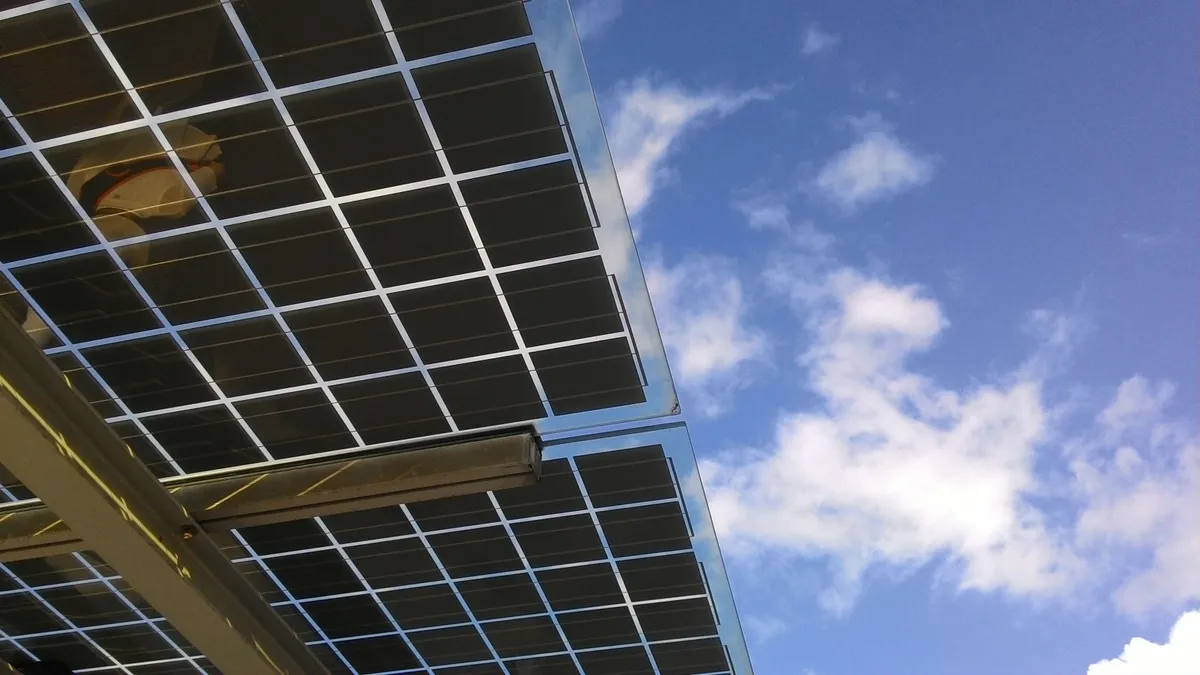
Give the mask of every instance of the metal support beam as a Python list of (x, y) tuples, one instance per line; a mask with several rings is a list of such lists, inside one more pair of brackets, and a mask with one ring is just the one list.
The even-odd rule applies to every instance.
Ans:
[(164, 488), (66, 380), (9, 316), (0, 316), (0, 462), (35, 494), (94, 550), (221, 671), (230, 674), (328, 675), (328, 671), (310, 652)]
[[(166, 486), (172, 496), (206, 532), (215, 533), (234, 528), (293, 520), (535, 484), (540, 473), (540, 449), (532, 431), (374, 455), (273, 466), (216, 477), (186, 479)], [(0, 510), (0, 562), (62, 554), (87, 549), (84, 539), (43, 504)]]

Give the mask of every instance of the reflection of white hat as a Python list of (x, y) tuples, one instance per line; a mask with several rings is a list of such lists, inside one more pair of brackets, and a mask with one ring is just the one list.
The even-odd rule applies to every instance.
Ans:
[[(187, 213), (194, 205), (193, 195), (181, 176), (166, 159), (154, 137), (146, 132), (99, 141), (82, 155), (67, 179), (68, 188), (79, 199), (85, 185), (102, 172), (129, 171), (128, 176), (119, 178), (97, 198), (96, 204), (82, 204), (89, 211), (112, 210), (131, 213), (140, 218), (178, 218)], [(183, 162), (193, 167), (189, 173), (203, 195), (216, 188), (216, 172), (209, 164), (221, 156), (221, 150), (214, 137), (188, 125), (181, 125), (168, 132), (168, 139)], [(138, 171), (118, 166), (145, 163)]]

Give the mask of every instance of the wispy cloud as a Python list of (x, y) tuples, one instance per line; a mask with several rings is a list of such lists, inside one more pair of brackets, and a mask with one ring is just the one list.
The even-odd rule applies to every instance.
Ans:
[(814, 23), (809, 25), (805, 28), (801, 41), (801, 54), (807, 57), (812, 57), (832, 50), (840, 41), (840, 36), (823, 31), (819, 26)]
[(1183, 614), (1176, 622), (1165, 644), (1158, 644), (1142, 638), (1133, 638), (1124, 648), (1120, 656), (1093, 664), (1088, 668), (1086, 675), (1189, 675), (1200, 672), (1200, 611), (1191, 611)]
[(626, 208), (631, 216), (637, 215), (650, 203), (654, 192), (672, 175), (667, 161), (687, 132), (714, 118), (720, 118), (732, 114), (749, 103), (773, 98), (779, 90), (762, 88), (739, 91), (707, 90), (689, 90), (677, 84), (656, 84), (644, 77), (618, 86), (615, 105), (606, 119), (608, 138)]
[(764, 333), (749, 322), (744, 290), (732, 260), (715, 256), (692, 256), (673, 266), (664, 265), (660, 260), (652, 258), (645, 265), (646, 277), (662, 336), (669, 353), (674, 375), (683, 389), (694, 398), (702, 415), (713, 418), (725, 411), (733, 394), (747, 382), (746, 366), (764, 358), (767, 352), (767, 343)]
[(749, 615), (742, 620), (755, 643), (763, 644), (785, 633), (788, 628), (788, 624), (778, 617)]
[(850, 146), (835, 155), (824, 164), (812, 184), (814, 191), (847, 211), (853, 211), (869, 203), (885, 200), (929, 182), (933, 177), (936, 163), (934, 157), (921, 154), (899, 138), (875, 114), (849, 120), (859, 132), (859, 138)]
[(620, 16), (623, 8), (621, 0), (584, 0), (572, 3), (573, 15), (578, 33), (581, 40), (587, 40), (597, 36)]
[[(1200, 597), (1193, 564), (1200, 552), (1200, 471), (1195, 431), (1167, 415), (1170, 388), (1132, 378), (1098, 411), (1095, 425), (1069, 429), (1046, 393), (1052, 369), (1015, 366), (1011, 371), (961, 389), (945, 387), (913, 365), (917, 356), (934, 350), (952, 326), (941, 305), (923, 288), (845, 266), (831, 256), (781, 240), (778, 264), (767, 267), (767, 282), (791, 302), (803, 331), (798, 361), (803, 385), (818, 402), (782, 413), (769, 443), (712, 457), (700, 465), (721, 545), (734, 560), (761, 560), (763, 556), (827, 560), (831, 572), (819, 602), (831, 612), (846, 612), (855, 604), (864, 576), (874, 568), (906, 570), (937, 563), (958, 588), (1037, 599), (1064, 597), (1104, 582), (1119, 609), (1131, 613), (1177, 606)], [(1028, 363), (1067, 352), (1078, 330), (1041, 330)], [(1056, 457), (1068, 493), (1048, 504), (1046, 477), (1038, 467)], [(759, 206), (758, 218), (777, 223), (782, 212)], [(1073, 325), (1046, 315), (1040, 325), (1050, 328)]]

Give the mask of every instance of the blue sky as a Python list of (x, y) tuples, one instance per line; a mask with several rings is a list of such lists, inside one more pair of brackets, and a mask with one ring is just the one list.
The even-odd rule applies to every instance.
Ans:
[(937, 3), (587, 0), (572, 2), (632, 221), (758, 673), (836, 675), (956, 673), (1122, 675), (1200, 671), (1200, 601), (1197, 439), (1197, 189), (1200, 182), (1195, 3)]

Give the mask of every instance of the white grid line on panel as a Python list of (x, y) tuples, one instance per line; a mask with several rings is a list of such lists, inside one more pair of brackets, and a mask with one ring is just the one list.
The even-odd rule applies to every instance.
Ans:
[[(419, 539), (452, 592), (461, 605), (471, 624), (477, 631), (492, 656), (506, 674), (513, 675), (501, 659), (497, 651), (484, 631), (474, 612), (458, 588), (456, 580), (444, 566), (439, 556), (430, 543), (428, 537), (423, 531), (420, 525), (412, 515), (407, 505), (402, 504), (398, 506), (409, 521), (418, 539)], [(482, 575), (488, 577), (495, 575)]]
[(655, 675), (661, 675), (624, 580), (608, 542), (607, 537), (599, 521), (598, 513), (592, 501), (591, 496), (584, 483), (575, 457), (569, 457), (571, 472), (584, 499), (587, 511), (600, 538), (606, 557), (624, 600), (624, 605), (629, 613)]
[(529, 375), (539, 396), (547, 417), (555, 417), (550, 405), (540, 377), (536, 370), (501, 286), (499, 280), (460, 188), (459, 179), (449, 162), (425, 105), (421, 98), (412, 73), (412, 68), (405, 57), (392, 28), (390, 20), (380, 0), (371, 0), (372, 4), (386, 35), (389, 44), (396, 59), (412, 100), (426, 133), (433, 145), (437, 158), (445, 176), (449, 178), (448, 184), (458, 205), (494, 292), (498, 300)]
[[(162, 323), (193, 366), (207, 381), (214, 394), (225, 406), (228, 412), (267, 459), (273, 458), (265, 446), (226, 397), (224, 392), (191, 351), (172, 324), (146, 291), (112, 245), (96, 227), (94, 221), (88, 216), (88, 225), (93, 228), (93, 235), (100, 241), (144, 302)], [(117, 79), (127, 90), (128, 95), (144, 119), (151, 114), (133, 87), (123, 69), (96, 30), (95, 26), (80, 4), (80, 0), (71, 0), (71, 7)], [(195, 196), (200, 194), (188, 172), (160, 129), (153, 125), (152, 132), (177, 171)], [(206, 201), (200, 201), (201, 205), (210, 221), (215, 216)], [(68, 189), (66, 196), (75, 206), (77, 201)], [(57, 184), (62, 182), (56, 172), (53, 178)], [(81, 215), (87, 216), (80, 204)], [(16, 129), (16, 120), (10, 120)]]
[[(286, 322), (248, 264), (184, 164), (158, 124), (150, 119), (151, 113), (78, 0), (71, 0), (71, 4), (99, 50), (135, 105), (163, 150), (210, 222), (215, 224), (215, 229), (225, 247), (235, 260), (257, 294), (316, 383), (351, 433), (356, 443), (361, 446), (362, 440), (350, 421)], [(258, 438), (225, 393), (218, 385), (218, 392), (229, 411), (269, 460), (273, 458), (270, 452)]]
[(321, 642), (329, 645), (334, 654), (346, 667), (353, 675), (360, 675), (335, 645), (331, 643), (328, 637), (323, 630), (296, 599), (290, 590), (279, 579), (266, 563), (236, 530), (231, 530), (230, 533), (244, 550), (249, 554), (249, 558), (242, 560), (251, 560), (272, 582), (285, 597), (294, 605), (316, 634), (321, 638)]
[(269, 74), (259, 59), (257, 51), (232, 5), (223, 2), (225, 13), (247, 53), (254, 61), (255, 67), (277, 112), (287, 127), (292, 139), (317, 183), (361, 266), (365, 270), (377, 296), (383, 303), (395, 327), (452, 431), (459, 431), (458, 426), (412, 340), (351, 227), (309, 151)]

